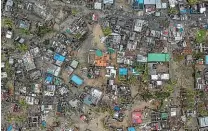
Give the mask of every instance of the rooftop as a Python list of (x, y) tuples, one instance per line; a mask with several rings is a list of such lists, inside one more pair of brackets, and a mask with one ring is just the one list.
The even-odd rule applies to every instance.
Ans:
[(54, 59), (62, 62), (65, 60), (65, 57), (61, 55), (56, 53), (54, 56)]
[(78, 76), (74, 74), (73, 74), (71, 78), (71, 81), (75, 83), (75, 84), (79, 86), (83, 84), (83, 79), (82, 79)]
[(108, 66), (108, 62), (110, 58), (111, 57), (107, 54), (103, 54), (105, 55), (100, 56), (102, 57), (95, 55), (95, 66), (105, 67)]
[(123, 76), (127, 75), (128, 71), (127, 68), (119, 68), (119, 75)]
[(166, 53), (149, 53), (148, 56), (147, 61), (150, 62), (168, 62), (170, 59), (170, 55)]
[(138, 112), (133, 112), (132, 115), (132, 123), (137, 124), (141, 124), (142, 122), (142, 118), (141, 120), (142, 115), (141, 112), (137, 111)]
[(136, 131), (135, 127), (128, 127), (128, 131)]
[(156, 0), (144, 0), (144, 5), (151, 5), (156, 4)]
[(199, 126), (202, 127), (208, 127), (208, 116), (204, 117), (200, 117), (198, 118), (199, 122)]

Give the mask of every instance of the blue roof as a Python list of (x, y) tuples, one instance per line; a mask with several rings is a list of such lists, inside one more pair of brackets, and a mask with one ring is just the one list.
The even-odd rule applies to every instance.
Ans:
[(115, 106), (114, 109), (114, 111), (120, 111), (120, 108), (117, 106)]
[(46, 79), (47, 80), (45, 81), (52, 82), (53, 78), (52, 76), (47, 76)]
[(128, 127), (128, 131), (135, 131), (137, 130), (133, 127)]
[(46, 127), (46, 121), (42, 121), (42, 126), (45, 127)]
[(119, 68), (119, 75), (124, 76), (125, 74), (126, 76), (128, 72), (127, 68)]
[(205, 58), (205, 64), (208, 64), (208, 55), (206, 55)]
[(73, 75), (71, 78), (72, 81), (79, 86), (83, 84), (83, 80), (78, 76), (74, 74)]
[(137, 0), (139, 4), (143, 4), (144, 2), (144, 0)]
[(7, 131), (11, 131), (13, 127), (12, 126), (11, 124), (7, 129)]
[(54, 59), (62, 62), (65, 60), (65, 57), (61, 55), (56, 53), (54, 56)]
[(184, 9), (179, 11), (181, 12), (179, 13), (184, 14), (188, 12), (186, 11), (188, 10)]

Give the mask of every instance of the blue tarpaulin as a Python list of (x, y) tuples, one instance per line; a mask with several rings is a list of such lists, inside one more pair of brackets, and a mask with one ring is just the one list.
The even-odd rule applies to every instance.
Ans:
[(127, 72), (127, 68), (119, 68), (119, 75), (123, 76), (127, 75), (128, 71)]
[(128, 131), (135, 131), (137, 130), (133, 127), (128, 127)]
[(47, 76), (46, 79), (47, 80), (45, 81), (52, 82), (53, 78), (52, 76)]
[(7, 129), (7, 131), (12, 131), (12, 127), (13, 128), (11, 124)]
[(83, 80), (81, 78), (74, 74), (71, 78), (71, 79), (75, 84), (79, 86), (83, 84)]
[(46, 127), (46, 121), (42, 121), (42, 126), (45, 127)]
[(206, 55), (205, 58), (205, 64), (208, 64), (208, 55)]
[(114, 111), (120, 111), (120, 108), (117, 106), (115, 106), (114, 109)]
[(54, 56), (54, 59), (62, 62), (65, 60), (65, 57), (61, 55), (56, 53)]

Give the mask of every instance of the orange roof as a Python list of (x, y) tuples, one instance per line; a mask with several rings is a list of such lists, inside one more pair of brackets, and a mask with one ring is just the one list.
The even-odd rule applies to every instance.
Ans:
[(101, 57), (97, 56), (95, 56), (95, 66), (99, 66), (104, 67), (108, 66), (108, 62), (110, 58), (111, 57), (107, 54), (105, 54)]

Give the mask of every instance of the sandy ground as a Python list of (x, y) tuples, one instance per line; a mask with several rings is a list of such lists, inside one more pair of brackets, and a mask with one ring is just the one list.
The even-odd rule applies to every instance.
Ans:
[(93, 29), (93, 37), (94, 35), (93, 41), (93, 45), (97, 47), (98, 49), (105, 50), (105, 48), (104, 44), (100, 42), (100, 38), (104, 36), (100, 25), (98, 24), (96, 24)]
[(80, 128), (80, 131), (86, 131), (84, 130), (89, 129), (93, 131), (107, 131), (103, 128), (103, 124), (102, 119), (106, 117), (105, 116), (109, 115), (108, 114), (107, 112), (103, 113), (99, 113), (97, 118), (94, 119), (89, 122), (91, 123), (88, 124), (81, 121), (77, 122), (79, 123), (75, 125)]

